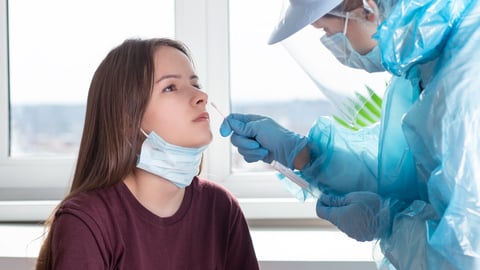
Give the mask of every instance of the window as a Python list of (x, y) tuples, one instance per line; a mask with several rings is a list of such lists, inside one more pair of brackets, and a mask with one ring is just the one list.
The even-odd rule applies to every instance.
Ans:
[(83, 125), (84, 107), (91, 78), (97, 66), (109, 50), (126, 38), (160, 35), (174, 37), (173, 1), (155, 1), (151, 0), (131, 1), (80, 1), (72, 2), (56, 0), (46, 1), (8, 1), (8, 30), (10, 101), (10, 138), (9, 153), (11, 157), (29, 156), (64, 155), (73, 156), (77, 149)]
[(11, 1), (1, 0), (0, 5), (0, 41), (0, 100), (1, 104), (0, 125), (0, 220), (33, 220), (46, 218), (58, 199), (62, 198), (67, 190), (83, 126), (86, 97), (93, 72), (108, 51), (125, 39), (133, 37), (174, 36), (174, 1), (139, 0), (73, 1), (50, 0), (42, 1)]
[[(342, 114), (334, 109), (348, 98), (354, 96), (356, 92), (367, 94), (366, 85), (374, 89), (381, 96), (389, 77), (386, 73), (368, 74), (361, 70), (356, 70), (342, 66), (320, 42), (321, 31), (308, 26), (284, 42), (271, 45), (267, 45), (268, 38), (276, 25), (288, 1), (268, 0), (263, 1), (247, 0), (238, 1), (232, 0), (229, 7), (229, 38), (230, 82), (229, 87), (231, 95), (230, 110), (234, 112), (255, 113), (270, 116), (284, 126), (301, 134), (306, 134), (314, 121), (321, 115)], [(314, 203), (301, 204), (289, 194), (277, 178), (277, 173), (269, 165), (262, 162), (248, 164), (231, 147), (231, 174), (224, 179), (225, 183), (239, 197), (244, 199), (244, 208), (253, 212), (257, 218), (298, 218), (302, 219), (315, 218)], [(305, 71), (318, 80), (314, 82)]]
[[(94, 69), (109, 50), (126, 38), (136, 36), (144, 37), (159, 36), (174, 37), (185, 42), (192, 51), (198, 73), (212, 101), (226, 114), (233, 111), (264, 114), (269, 115), (287, 127), (305, 134), (316, 117), (331, 113), (332, 106), (323, 94), (290, 55), (296, 53), (282, 44), (267, 45), (268, 37), (279, 19), (283, 1), (225, 0), (175, 0), (165, 1), (151, 0), (93, 1), (67, 2), (59, 0), (37, 1), (14, 1), (0, 0), (0, 135), (0, 220), (40, 220), (46, 217), (66, 191), (73, 171), (74, 158), (83, 124), (83, 113), (87, 90)], [(246, 164), (231, 146), (228, 138), (223, 138), (217, 133), (222, 118), (212, 110), (212, 127), (215, 138), (207, 151), (203, 173), (205, 177), (223, 184), (237, 196), (248, 218), (253, 219), (302, 219), (315, 217), (313, 202), (301, 204), (288, 193), (277, 179), (276, 173), (263, 163)], [(330, 56), (329, 65), (318, 65), (327, 71), (342, 67), (325, 50), (319, 49), (323, 61)], [(329, 73), (330, 84), (340, 84), (343, 80)], [(319, 45), (320, 32), (316, 31), (311, 44)]]

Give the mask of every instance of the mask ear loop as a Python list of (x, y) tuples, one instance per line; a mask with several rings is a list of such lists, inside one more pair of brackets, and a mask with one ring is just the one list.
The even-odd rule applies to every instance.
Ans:
[[(347, 32), (348, 24), (350, 13), (351, 12), (347, 12), (345, 17), (345, 21), (344, 25), (343, 34), (344, 35), (347, 40), (349, 38), (346, 36)], [(343, 45), (344, 47), (344, 55), (347, 55), (347, 45), (345, 41)]]
[(344, 25), (343, 34), (346, 35), (348, 26), (348, 22), (350, 14), (350, 12), (347, 12), (345, 17), (345, 21)]
[(141, 127), (140, 130), (145, 136), (146, 137), (148, 137), (148, 135)]

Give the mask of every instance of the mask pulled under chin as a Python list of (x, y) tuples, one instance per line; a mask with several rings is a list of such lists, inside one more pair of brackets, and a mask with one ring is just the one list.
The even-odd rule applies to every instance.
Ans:
[(337, 60), (343, 64), (352, 68), (361, 69), (371, 73), (376, 72), (381, 72), (385, 71), (381, 58), (381, 53), (377, 44), (370, 52), (364, 55), (359, 54), (356, 50), (354, 50), (345, 34), (341, 33), (337, 33), (330, 36), (323, 35), (320, 40), (325, 47), (335, 56)]
[(194, 178), (199, 172), (199, 167), (202, 159), (203, 151), (209, 146), (207, 145), (197, 148), (191, 148), (174, 145), (167, 142), (153, 131), (152, 131), (142, 145), (141, 152), (137, 161), (137, 167), (158, 176), (166, 179), (170, 181), (180, 188), (184, 188), (190, 185)]

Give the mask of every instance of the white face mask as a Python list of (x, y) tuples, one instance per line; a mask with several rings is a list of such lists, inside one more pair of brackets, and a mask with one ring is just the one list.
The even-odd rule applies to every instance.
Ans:
[(380, 51), (377, 44), (370, 52), (364, 55), (359, 54), (356, 50), (352, 47), (350, 42), (346, 35), (348, 22), (349, 18), (349, 13), (346, 14), (345, 21), (344, 29), (343, 33), (337, 33), (333, 35), (329, 36), (323, 35), (320, 40), (325, 47), (332, 52), (332, 54), (336, 57), (338, 61), (347, 66), (358, 69), (362, 69), (368, 72), (381, 72), (386, 71), (382, 64)]
[(381, 72), (385, 70), (381, 62), (381, 54), (377, 45), (368, 53), (364, 55), (359, 54), (351, 45), (347, 37), (342, 33), (337, 33), (329, 37), (325, 36), (321, 37), (321, 41), (325, 47), (331, 51), (337, 59), (339, 61), (343, 64), (350, 67), (360, 69), (366, 70), (368, 72)]
[(174, 145), (167, 142), (159, 136), (153, 131), (147, 136), (143, 130), (142, 131), (147, 137), (147, 138), (142, 145), (141, 152), (137, 162), (137, 167), (151, 173), (164, 178), (170, 181), (180, 188), (183, 188), (190, 185), (193, 180), (194, 176), (198, 175), (199, 171), (199, 167), (202, 159), (203, 151), (209, 146), (207, 145), (197, 148), (191, 148)]

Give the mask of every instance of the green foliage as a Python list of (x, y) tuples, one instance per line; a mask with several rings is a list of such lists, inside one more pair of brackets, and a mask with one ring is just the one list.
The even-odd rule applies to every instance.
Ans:
[(370, 87), (366, 86), (368, 96), (363, 95), (355, 91), (355, 98), (348, 98), (346, 102), (342, 106), (340, 109), (341, 115), (333, 115), (333, 118), (341, 125), (352, 130), (358, 130), (376, 123), (380, 120), (381, 116), (382, 98), (375, 93)]

